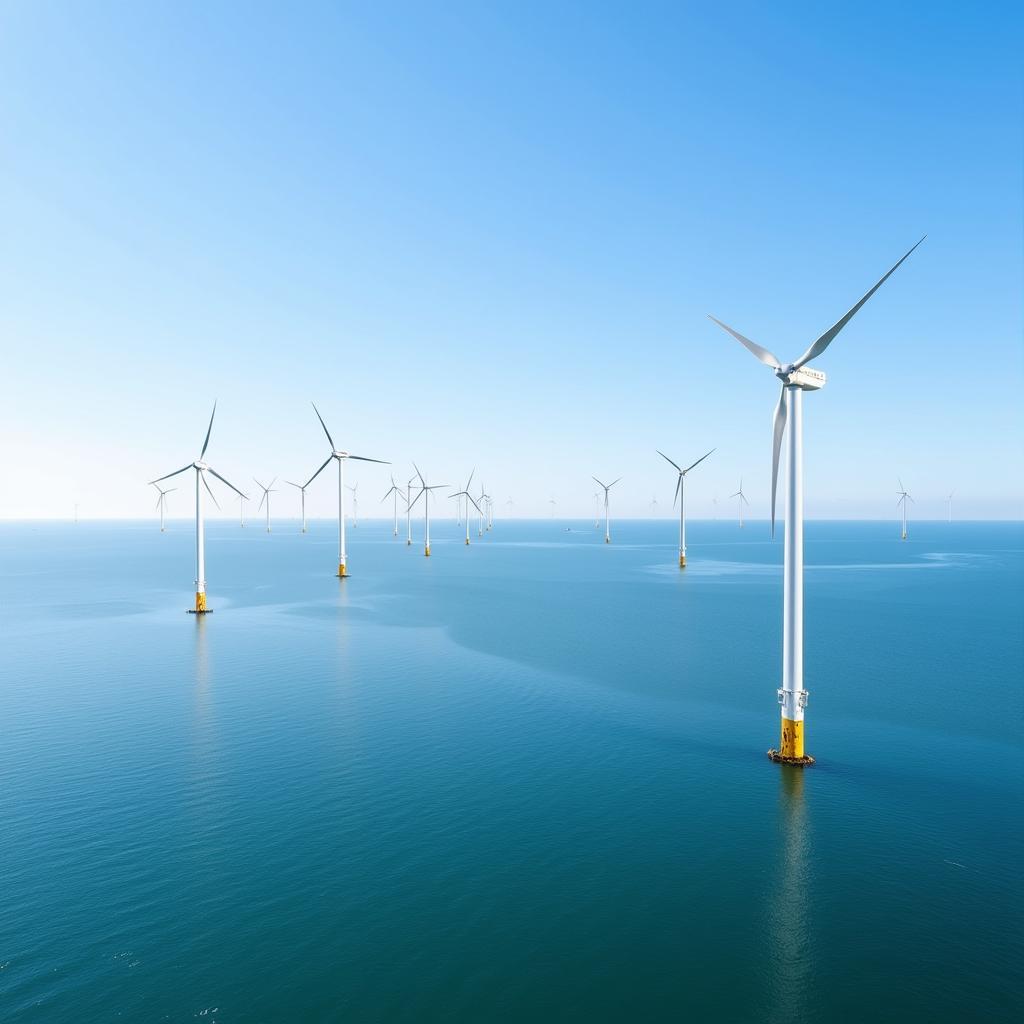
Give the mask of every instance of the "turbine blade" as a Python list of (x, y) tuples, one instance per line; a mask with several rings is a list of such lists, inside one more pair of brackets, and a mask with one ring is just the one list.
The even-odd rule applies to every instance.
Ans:
[(209, 441), (217, 405), (216, 401), (215, 401), (207, 432), (201, 452), (200, 459), (202, 459), (207, 449)]
[(215, 496), (206, 479), (205, 474), (201, 474), (203, 484), (217, 508), (220, 510), (220, 506)]
[(683, 476), (682, 472), (680, 472), (677, 477), (677, 486), (675, 492), (673, 503), (673, 509), (675, 508), (678, 501), (681, 488)]
[(798, 368), (822, 353), (851, 319), (889, 277), (924, 240), (924, 235), (914, 246), (909, 249), (885, 275), (832, 327), (817, 339), (800, 358), (794, 364), (794, 369)]
[(155, 484), (157, 483), (175, 476), (189, 469), (193, 468), (193, 464), (191, 463), (178, 470), (156, 479), (156, 480), (149, 482)]
[(682, 472), (681, 468), (672, 460), (666, 455), (659, 450), (656, 450), (657, 454), (658, 454), (677, 469), (677, 471)]
[(473, 477), (475, 473), (475, 466), (471, 472), (471, 473), (466, 485), (465, 490), (468, 493), (470, 485), (471, 485)]
[(347, 458), (360, 461), (367, 461), (380, 464), (385, 464), (390, 465), (391, 463), (385, 460), (381, 460), (358, 456), (356, 455), (348, 455)]
[(230, 488), (237, 494), (247, 500), (249, 500), (247, 496), (222, 476), (209, 466), (206, 470)]
[(307, 488), (313, 481), (333, 459), (333, 454), (324, 461), (324, 462), (314, 473), (305, 484)]
[(775, 369), (781, 368), (781, 363), (772, 353), (737, 332), (713, 316), (708, 315), (710, 319), (735, 338), (742, 344), (757, 358), (763, 363)]
[(337, 449), (322, 418), (315, 404), (311, 402), (318, 418), (331, 446), (332, 451)]
[(603, 483), (595, 477), (592, 477), (595, 481), (596, 482), (603, 488), (607, 489)]
[(158, 510), (163, 500), (163, 493), (162, 491), (158, 497), (157, 502), (154, 507), (154, 510)]
[(610, 484), (609, 484), (607, 489), (610, 490), (616, 483), (620, 482), (621, 478), (622, 477), (618, 478)]
[(422, 488), (416, 496), (408, 506), (409, 510), (410, 509), (415, 506), (419, 499), (426, 492), (426, 488)]
[(712, 449), (682, 472), (687, 473), (698, 465), (711, 454), (717, 449)]
[(776, 513), (775, 515), (779, 462), (781, 448), (786, 426), (788, 412), (786, 402), (785, 385), (781, 390), (779, 401), (775, 411), (773, 433), (771, 497), (771, 535), (774, 539)]

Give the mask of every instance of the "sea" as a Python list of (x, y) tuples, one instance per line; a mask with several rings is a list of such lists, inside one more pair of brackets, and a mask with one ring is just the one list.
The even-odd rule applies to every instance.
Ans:
[(186, 614), (193, 604), (194, 529), (190, 520), (152, 521), (10, 522), (0, 524), (0, 1020), (7, 1022), (495, 1022), (514, 1021), (959, 1022), (1024, 1020), (1024, 524), (914, 521), (904, 542), (896, 522), (807, 522), (805, 582), (808, 769), (777, 766), (765, 754), (778, 743), (783, 551), (763, 521), (691, 521), (687, 568), (679, 570), (672, 519), (612, 522), (611, 545), (591, 521), (499, 520), (468, 546), (455, 520), (432, 520), (429, 559), (416, 520), (412, 546), (384, 520), (348, 526), (348, 579), (337, 579), (337, 522), (281, 520), (206, 524), (208, 616)]

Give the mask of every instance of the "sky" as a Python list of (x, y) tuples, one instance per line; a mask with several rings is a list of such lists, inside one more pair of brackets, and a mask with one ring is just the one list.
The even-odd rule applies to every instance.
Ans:
[[(198, 457), (214, 400), (219, 402), (207, 461), (252, 496), (255, 477), (305, 481), (329, 453), (310, 403), (315, 400), (340, 448), (393, 462), (396, 479), (408, 479), (414, 459), (431, 483), (462, 483), (473, 467), (498, 504), (519, 516), (592, 515), (595, 477), (616, 478), (614, 514), (670, 516), (675, 477), (656, 449), (685, 464), (716, 448), (688, 480), (691, 515), (725, 514), (742, 477), (752, 518), (767, 518), (775, 377), (706, 317), (709, 312), (789, 360), (839, 318), (922, 234), (928, 237), (815, 363), (829, 383), (804, 401), (806, 514), (813, 518), (895, 518), (898, 478), (915, 498), (914, 516), (944, 517), (949, 492), (962, 518), (1020, 518), (1024, 512), (1022, 10), (1017, 4), (475, 3), (29, 3), (0, 6), (0, 518), (139, 517), (153, 515), (151, 480)], [(386, 515), (390, 468), (364, 464), (350, 473), (360, 483), (361, 513)], [(309, 488), (310, 515), (336, 515), (336, 489), (327, 472)], [(191, 480), (182, 476), (168, 514), (192, 515)], [(281, 491), (274, 514), (298, 514), (296, 495)]]

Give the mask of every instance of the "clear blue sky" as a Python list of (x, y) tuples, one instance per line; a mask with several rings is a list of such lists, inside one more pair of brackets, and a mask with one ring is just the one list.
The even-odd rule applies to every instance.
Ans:
[[(1017, 4), (702, 4), (23, 4), (0, 10), (0, 336), (3, 354), (1, 517), (66, 516), (77, 501), (84, 516), (148, 515), (153, 501), (143, 482), (197, 457), (213, 398), (221, 401), (209, 460), (244, 487), (254, 475), (304, 479), (327, 454), (309, 399), (316, 400), (340, 445), (454, 482), (475, 466), (500, 503), (512, 494), (521, 514), (545, 514), (552, 495), (563, 514), (588, 514), (596, 476), (620, 477), (618, 514), (669, 513), (674, 480), (653, 449), (690, 461), (718, 446), (690, 487), (694, 514), (706, 514), (744, 479), (755, 517), (766, 515), (775, 382), (770, 372), (704, 317), (709, 311), (788, 359), (794, 358), (924, 232), (929, 237), (817, 362), (830, 384), (805, 402), (808, 516), (894, 516), (897, 475), (917, 498), (916, 514), (939, 515), (952, 488), (962, 516), (1019, 517), (1024, 509), (1022, 309), (1022, 15)], [(309, 498), (313, 514), (330, 514), (333, 488), (321, 477)], [(387, 471), (364, 468), (362, 494), (383, 494)], [(192, 513), (180, 492), (171, 513)]]

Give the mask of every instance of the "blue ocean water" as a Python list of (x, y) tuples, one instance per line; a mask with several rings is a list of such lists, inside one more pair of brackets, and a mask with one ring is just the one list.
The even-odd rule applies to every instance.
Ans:
[(615, 522), (609, 547), (588, 522), (502, 522), (467, 549), (454, 522), (432, 523), (432, 558), (370, 521), (349, 532), (349, 580), (336, 580), (336, 524), (279, 522), (272, 533), (216, 521), (207, 530), (209, 617), (192, 617), (192, 524), (116, 522), (0, 524), (0, 582), (6, 619), (0, 653), (0, 881), (0, 1019), (7, 1021), (363, 1021), (676, 1020), (698, 1015), (720, 1021), (1011, 1021), (1021, 1017), (1024, 920), (1021, 724), (1024, 719), (1024, 528), (1021, 524), (914, 523), (904, 544), (894, 523), (808, 523), (806, 552), (808, 749), (819, 762), (805, 771), (770, 764), (764, 751), (777, 743), (782, 554), (763, 523), (691, 522), (688, 569), (677, 569), (673, 522)]

